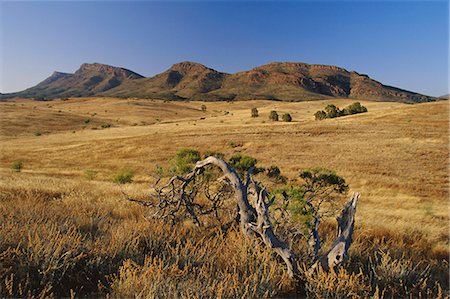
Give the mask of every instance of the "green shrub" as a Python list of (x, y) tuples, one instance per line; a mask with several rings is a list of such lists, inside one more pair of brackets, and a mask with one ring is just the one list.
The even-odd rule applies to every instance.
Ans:
[(259, 116), (259, 113), (257, 108), (252, 108), (251, 111), (251, 117), (255, 118)]
[(201, 105), (201, 111), (205, 112), (207, 109), (206, 105), (202, 104), (204, 105)]
[(105, 123), (101, 125), (101, 128), (110, 128), (111, 126), (111, 124), (107, 123)]
[(240, 175), (244, 175), (250, 168), (254, 167), (253, 171), (253, 175), (264, 171), (266, 169), (256, 167), (257, 161), (256, 159), (250, 156), (238, 154), (236, 154), (232, 156), (228, 162), (228, 164), (236, 170)]
[(349, 105), (342, 110), (341, 110), (337, 107), (334, 105), (329, 105), (325, 107), (325, 111), (317, 111), (315, 114), (315, 119), (317, 120), (321, 120), (327, 118), (332, 118), (344, 116), (349, 115), (366, 112), (369, 110), (358, 102), (356, 102), (350, 105)]
[(364, 106), (363, 106), (358, 102), (356, 102), (344, 108), (344, 110), (346, 110), (348, 114), (349, 115), (354, 114), (367, 112), (369, 110)]
[(340, 115), (340, 111), (336, 106), (331, 104), (332, 105), (327, 105), (324, 110), (326, 114), (327, 118), (334, 118), (339, 116)]
[(23, 166), (23, 165), (22, 161), (14, 161), (11, 165), (11, 169), (15, 172), (20, 172), (22, 170)]
[(90, 121), (90, 119), (85, 119), (84, 122), (86, 124), (88, 124)]
[(279, 117), (277, 112), (275, 111), (271, 111), (269, 115), (269, 119), (273, 121), (278, 121)]
[(327, 118), (327, 114), (324, 111), (320, 110), (321, 111), (317, 111), (314, 115), (316, 120), (322, 120)]
[(84, 172), (84, 174), (85, 178), (89, 180), (93, 180), (96, 176), (98, 172), (94, 170), (90, 169), (86, 169)]
[(182, 148), (177, 151), (175, 157), (171, 162), (172, 163), (171, 170), (172, 173), (177, 174), (183, 175), (188, 173), (192, 170), (195, 165), (197, 161), (201, 160), (201, 156), (199, 152), (197, 150), (189, 148)]
[(114, 175), (112, 180), (113, 180), (114, 183), (121, 184), (131, 183), (133, 179), (134, 175), (134, 171), (130, 169), (125, 169), (118, 172)]
[(40, 136), (43, 134), (40, 132), (35, 132), (34, 135), (36, 136)]
[(285, 122), (291, 122), (292, 120), (292, 118), (290, 114), (289, 113), (285, 113), (284, 115), (283, 113), (282, 120)]
[(281, 173), (280, 169), (276, 166), (271, 166), (266, 170), (267, 172), (267, 177), (276, 183), (281, 183), (285, 184), (287, 182), (287, 178), (281, 175)]

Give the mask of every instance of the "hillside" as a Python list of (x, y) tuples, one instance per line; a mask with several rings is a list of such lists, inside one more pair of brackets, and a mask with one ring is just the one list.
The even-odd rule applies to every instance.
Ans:
[(195, 62), (181, 62), (174, 65), (164, 72), (155, 76), (146, 78), (128, 70), (100, 64), (84, 64), (74, 74), (56, 73), (34, 87), (21, 92), (0, 95), (1, 99), (14, 98), (34, 98), (53, 99), (63, 97), (98, 96), (118, 97), (127, 98), (131, 97), (170, 100), (197, 100), (210, 101), (233, 100), (266, 100), (299, 101), (337, 98), (356, 98), (377, 101), (386, 101), (410, 103), (416, 103), (434, 101), (436, 98), (388, 86), (359, 73), (334, 66), (289, 62), (276, 62), (254, 68), (250, 70), (233, 74), (224, 73)]
[(50, 99), (65, 97), (72, 97), (91, 96), (118, 86), (125, 82), (136, 79), (143, 78), (143, 76), (123, 68), (110, 66), (96, 63), (90, 64), (86, 63), (81, 65), (79, 69), (75, 73), (71, 74), (67, 73), (55, 72), (49, 77), (35, 86), (20, 92), (0, 95), (0, 98), (27, 98)]

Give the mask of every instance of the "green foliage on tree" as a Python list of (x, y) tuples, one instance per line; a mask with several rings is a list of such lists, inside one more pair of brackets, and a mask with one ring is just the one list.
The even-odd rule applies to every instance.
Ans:
[(246, 173), (250, 168), (254, 167), (253, 171), (253, 175), (261, 172), (264, 171), (264, 168), (260, 168), (256, 167), (257, 161), (256, 159), (250, 156), (238, 154), (235, 154), (229, 159), (228, 164), (235, 169), (238, 174), (242, 175)]
[(341, 110), (337, 107), (334, 105), (327, 105), (324, 110), (320, 110), (315, 113), (314, 115), (316, 120), (321, 120), (327, 118), (334, 118), (342, 116), (350, 115), (355, 114), (367, 112), (369, 110), (364, 106), (363, 106), (358, 102), (356, 102), (350, 105), (349, 105), (342, 110)]
[(291, 122), (292, 120), (292, 118), (290, 114), (289, 113), (285, 113), (284, 115), (283, 113), (282, 120), (285, 122)]
[(319, 111), (317, 111), (314, 115), (316, 120), (322, 120), (326, 118), (327, 118), (327, 116), (325, 112), (321, 110)]
[(279, 117), (277, 112), (275, 111), (271, 111), (269, 115), (269, 119), (273, 121), (278, 121)]
[(276, 183), (280, 183), (284, 184), (287, 182), (287, 178), (282, 175), (280, 169), (276, 166), (271, 166), (266, 170), (267, 172), (267, 177), (272, 181)]
[[(348, 185), (346, 184), (345, 179), (338, 175), (334, 171), (320, 167), (315, 167), (301, 171), (299, 175), (303, 182), (301, 186), (303, 190), (303, 196), (305, 200), (311, 204), (317, 214), (318, 215), (330, 212), (334, 212), (333, 210), (340, 198), (348, 192)], [(323, 212), (321, 210), (321, 206), (326, 206), (327, 211)]]
[(251, 117), (255, 118), (259, 116), (259, 114), (258, 109), (254, 107), (254, 108), (251, 109)]
[(329, 104), (331, 105), (327, 105), (324, 110), (327, 116), (327, 118), (334, 118), (339, 116), (340, 115), (340, 111), (335, 105)]

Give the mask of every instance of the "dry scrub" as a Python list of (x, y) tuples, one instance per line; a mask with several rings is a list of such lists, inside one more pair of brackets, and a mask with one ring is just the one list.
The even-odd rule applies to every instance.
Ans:
[[(166, 110), (159, 110), (168, 103), (112, 100), (107, 102), (85, 99), (47, 103), (26, 101), (13, 103), (1, 103), (2, 129), (0, 172), (0, 297), (66, 297), (77, 296), (100, 297), (241, 297), (304, 296), (330, 298), (448, 297), (449, 244), (448, 239), (448, 114), (447, 102), (414, 105), (362, 102), (369, 109), (368, 113), (315, 122), (312, 115), (317, 109), (332, 102), (284, 103), (253, 101), (241, 103), (209, 103), (206, 113), (199, 110), (200, 103), (171, 103)], [(335, 272), (312, 275), (305, 271), (297, 284), (290, 281), (279, 260), (263, 247), (246, 240), (234, 228), (225, 233), (215, 228), (197, 228), (188, 221), (174, 226), (149, 218), (150, 210), (125, 200), (122, 191), (135, 198), (146, 199), (153, 179), (149, 174), (158, 165), (166, 166), (179, 147), (194, 147), (203, 152), (210, 150), (224, 152), (228, 157), (237, 152), (253, 156), (264, 166), (277, 165), (294, 185), (301, 169), (318, 166), (334, 169), (347, 180), (351, 189), (362, 193), (349, 260)], [(132, 184), (118, 185), (111, 182), (111, 177), (121, 169), (132, 169), (136, 172)], [(271, 110), (292, 113), (294, 121), (290, 123), (265, 123)], [(335, 219), (321, 223), (320, 234), (328, 241), (334, 239)], [(89, 112), (94, 124), (113, 121), (114, 127), (98, 130), (82, 129)], [(304, 242), (290, 244), (301, 261), (308, 261)], [(59, 110), (71, 115), (62, 123), (48, 122)], [(21, 172), (13, 172), (10, 165), (15, 161), (23, 162)], [(248, 110), (257, 106), (261, 117), (251, 118)], [(33, 106), (40, 112), (30, 118), (31, 126), (27, 125), (27, 113), (34, 113)], [(96, 170), (96, 176), (86, 178), (85, 170)], [(308, 269), (309, 264), (300, 262), (299, 269)], [(36, 130), (44, 132), (43, 136), (33, 136)], [(342, 99), (342, 107), (351, 102)], [(230, 140), (239, 145), (231, 148)], [(127, 108), (137, 112), (127, 114)]]

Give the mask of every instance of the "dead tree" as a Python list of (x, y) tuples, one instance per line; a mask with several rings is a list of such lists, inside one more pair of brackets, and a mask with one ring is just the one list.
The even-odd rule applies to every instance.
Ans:
[[(252, 168), (247, 172), (245, 183), (230, 165), (217, 157), (211, 156), (197, 162), (193, 171), (185, 176), (173, 176), (167, 184), (160, 188), (156, 188), (157, 203), (139, 202), (143, 205), (156, 207), (155, 217), (164, 218), (168, 217), (174, 219), (181, 210), (192, 219), (195, 224), (201, 225), (198, 215), (217, 213), (217, 209), (222, 203), (221, 199), (225, 194), (230, 195), (229, 190), (233, 191), (234, 200), (237, 206), (237, 218), (242, 234), (247, 237), (261, 239), (265, 245), (281, 257), (286, 265), (289, 276), (294, 277), (298, 271), (297, 262), (294, 254), (284, 241), (280, 240), (276, 235), (273, 229), (268, 208), (273, 204), (275, 197), (270, 197), (270, 193), (258, 182), (252, 179)], [(338, 235), (330, 249), (323, 256), (317, 257), (321, 244), (318, 232), (319, 222), (316, 218), (308, 243), (314, 248), (314, 263), (311, 269), (315, 269), (320, 264), (325, 270), (336, 266), (341, 263), (348, 254), (348, 250), (351, 244), (357, 202), (360, 196), (357, 192), (347, 203), (338, 218)], [(213, 203), (207, 208), (194, 200), (200, 190), (196, 184), (208, 165), (217, 166), (224, 175), (220, 179), (226, 181), (225, 187), (213, 196), (207, 194), (207, 198)], [(128, 200), (137, 201), (132, 199)]]

